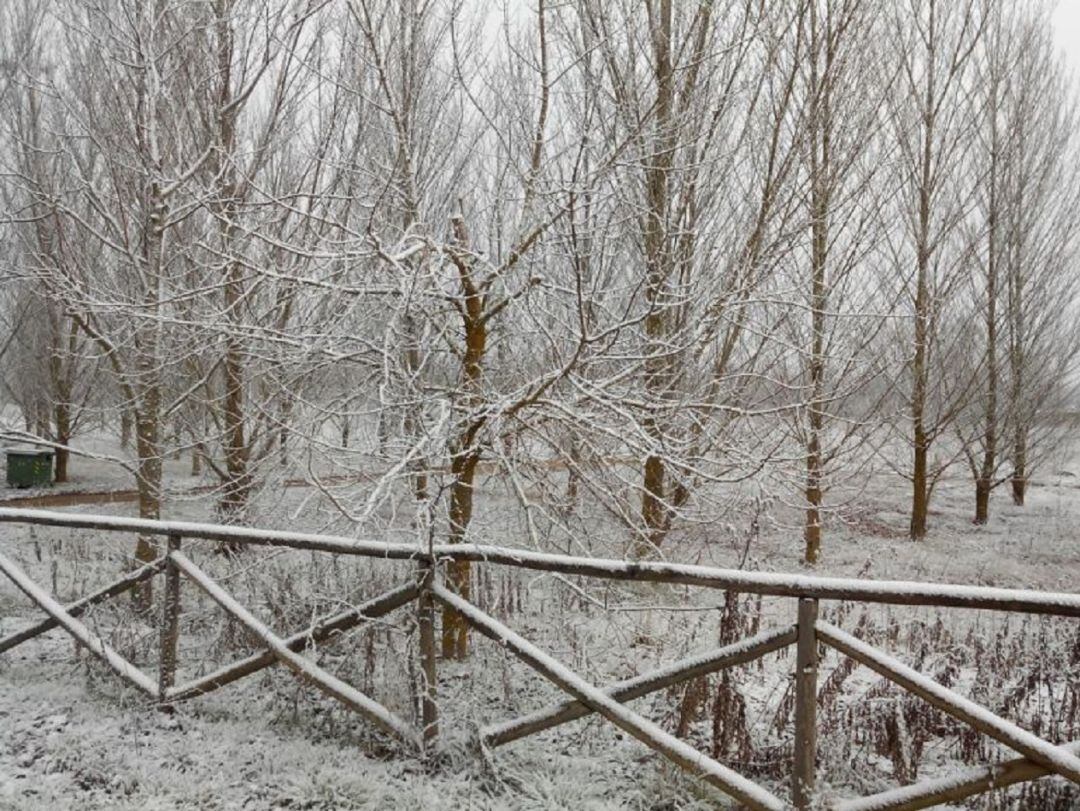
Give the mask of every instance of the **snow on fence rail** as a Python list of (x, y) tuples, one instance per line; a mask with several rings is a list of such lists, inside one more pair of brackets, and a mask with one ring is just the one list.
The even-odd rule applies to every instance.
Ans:
[(202, 523), (166, 521), (24, 509), (0, 508), (0, 522), (128, 532), (150, 535), (182, 537), (248, 545), (273, 546), (386, 559), (429, 562), (432, 555), (437, 560), (466, 560), (606, 579), (669, 583), (774, 596), (928, 606), (973, 608), (1080, 618), (1080, 594), (908, 581), (881, 581), (733, 570), (714, 567), (658, 562), (640, 562), (553, 554), (506, 547), (470, 544), (436, 544), (430, 550), (407, 544), (372, 541), (337, 536), (278, 531)]
[[(140, 533), (168, 538), (161, 558), (64, 607), (0, 552), (0, 570), (48, 615), (45, 619), (0, 639), (0, 654), (59, 626), (124, 679), (164, 705), (202, 695), (279, 662), (304, 681), (341, 702), (411, 748), (429, 754), (438, 746), (437, 661), (434, 638), (434, 602), (451, 607), (478, 631), (504, 647), (568, 695), (570, 700), (479, 730), (482, 743), (491, 747), (506, 744), (596, 712), (658, 753), (753, 809), (830, 808), (839, 811), (913, 811), (1056, 773), (1080, 785), (1080, 741), (1061, 746), (1046, 742), (817, 617), (820, 599), (985, 609), (1080, 618), (1080, 594), (896, 581), (872, 581), (747, 572), (699, 566), (564, 556), (493, 546), (437, 545), (424, 551), (409, 545), (217, 525), (0, 508), (0, 522)], [(683, 660), (601, 689), (443, 585), (439, 564), (453, 558), (605, 579), (662, 582), (798, 599), (795, 624)], [(815, 792), (815, 777), (818, 647), (830, 646), (1019, 753), (1021, 757), (865, 797), (827, 801)], [(755, 659), (791, 645), (796, 646), (794, 734), (790, 804), (725, 765), (701, 753), (623, 704), (637, 697)], [(287, 637), (278, 636), (179, 550), (184, 538), (241, 544), (262, 545), (417, 562), (417, 576), (365, 603), (325, 618)], [(325, 672), (302, 653), (312, 644), (332, 640), (335, 634), (416, 601), (423, 696), (419, 730), (352, 686)], [(267, 649), (185, 684), (175, 685), (182, 574), (256, 635)], [(165, 576), (157, 685), (76, 618), (87, 608), (126, 591), (161, 572)]]

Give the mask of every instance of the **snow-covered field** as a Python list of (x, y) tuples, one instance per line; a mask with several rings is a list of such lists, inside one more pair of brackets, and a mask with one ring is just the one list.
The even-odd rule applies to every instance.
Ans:
[[(554, 687), (478, 636), (469, 663), (440, 665), (441, 753), (430, 765), (400, 752), (356, 717), (274, 668), (163, 714), (78, 651), (66, 634), (53, 632), (0, 657), (0, 809), (392, 809), (690, 809), (715, 807), (723, 798), (595, 717), (488, 752), (474, 744), (479, 725), (530, 711), (558, 697)], [(905, 488), (894, 479), (876, 475), (828, 531), (818, 574), (1080, 591), (1080, 455), (1043, 470), (1025, 508), (1012, 507), (1004, 488), (995, 493), (990, 525), (971, 525), (972, 487), (959, 471), (936, 492), (931, 537), (919, 546), (905, 540)], [(595, 684), (622, 678), (795, 618), (793, 601), (777, 598), (727, 600), (720, 592), (596, 583), (489, 567), (481, 570), (474, 600)], [(1080, 621), (994, 616), (985, 612), (847, 605), (825, 607), (828, 619), (1053, 741), (1080, 738)], [(868, 793), (1004, 755), (1001, 749), (829, 653), (822, 662), (820, 775), (826, 797)], [(694, 686), (660, 692), (633, 704), (636, 709), (785, 797), (790, 754), (790, 650)], [(306, 626), (315, 616), (376, 594), (409, 576), (408, 566), (275, 550), (254, 550), (230, 562), (208, 545), (188, 544), (191, 555), (266, 623), (283, 634)], [(116, 575), (130, 551), (131, 537), (0, 524), (1, 548), (61, 599), (72, 599)], [(414, 713), (416, 656), (411, 609), (403, 609), (317, 653), (319, 663), (408, 718)], [(672, 537), (670, 560), (802, 573), (797, 515), (774, 505), (769, 518), (746, 536), (747, 514), (735, 517), (728, 533), (699, 527)], [(255, 649), (250, 639), (187, 584), (180, 678), (197, 675)], [(87, 623), (151, 674), (156, 666), (157, 628), (133, 618), (124, 599), (87, 614)], [(286, 529), (338, 529), (327, 518), (326, 500), (296, 486), (261, 494), (262, 526)], [(526, 538), (526, 526), (502, 482), (492, 476), (482, 483), (478, 516), (488, 537)], [(972, 807), (1080, 808), (1080, 796), (1055, 779), (1050, 792), (999, 794)], [(36, 613), (6, 579), (0, 586), (0, 634), (20, 628)], [(74, 489), (106, 489), (126, 483), (102, 461), (76, 459)], [(195, 495), (170, 501), (167, 518), (212, 521), (212, 503)], [(597, 555), (621, 549), (618, 531), (608, 528), (588, 540)], [(74, 507), (82, 512), (134, 515), (132, 503)], [(170, 464), (170, 485), (178, 492), (188, 484), (183, 461)]]

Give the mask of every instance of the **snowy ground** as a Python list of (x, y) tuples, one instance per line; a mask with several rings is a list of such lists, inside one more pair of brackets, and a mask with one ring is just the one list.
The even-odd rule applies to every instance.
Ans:
[[(583, 721), (488, 753), (472, 744), (478, 725), (533, 710), (556, 697), (556, 691), (481, 638), (475, 641), (472, 662), (440, 669), (444, 752), (433, 766), (394, 752), (357, 719), (299, 684), (287, 672), (267, 671), (163, 715), (75, 650), (67, 636), (54, 632), (0, 657), (0, 809), (385, 809), (689, 809), (715, 807), (721, 795), (684, 776), (599, 720)], [(991, 524), (980, 529), (970, 524), (972, 488), (959, 471), (935, 494), (932, 536), (917, 547), (905, 540), (904, 487), (886, 476), (876, 476), (828, 534), (819, 574), (928, 580), (1066, 591), (1080, 591), (1080, 454), (1042, 472), (1025, 508), (1012, 507), (1003, 488), (995, 494)], [(672, 588), (640, 588), (564, 582), (545, 576), (491, 570), (481, 580), (476, 599), (585, 677), (599, 683), (631, 675), (718, 643), (723, 594)], [(1005, 621), (981, 612), (844, 608), (835, 618), (851, 631), (862, 621), (864, 634), (934, 676), (952, 672), (956, 688), (992, 705), (1016, 693), (1007, 675), (991, 689), (997, 670), (971, 658), (971, 645), (1010, 664), (1027, 657), (1057, 669), (1012, 710), (1048, 737), (1066, 738), (1080, 727), (1054, 685), (1080, 685), (1080, 635), (1075, 621)], [(919, 758), (918, 779), (948, 772), (971, 746), (983, 757), (998, 755), (997, 747), (971, 740), (882, 689), (878, 679), (860, 669), (846, 675), (832, 656), (823, 664), (822, 685), (836, 672), (844, 690), (822, 717), (827, 726), (822, 756), (826, 795), (847, 796), (896, 786), (898, 764), (881, 754), (875, 706), (887, 700), (934, 734)], [(406, 568), (263, 549), (232, 565), (206, 547), (191, 546), (191, 554), (272, 627), (291, 631), (343, 600), (359, 601), (401, 581)], [(129, 551), (130, 537), (1, 525), (2, 549), (60, 598), (70, 599), (115, 575)], [(737, 671), (739, 711), (754, 741), (721, 757), (785, 796), (790, 724), (783, 722), (792, 661), (787, 651)], [(407, 717), (413, 711), (408, 686), (415, 659), (410, 613), (404, 609), (319, 655), (322, 664)], [(188, 597), (181, 676), (193, 676), (251, 650), (251, 643), (207, 603)], [(778, 507), (751, 542), (747, 564), (765, 571), (802, 571), (795, 516)], [(132, 620), (123, 601), (90, 614), (88, 621), (124, 654), (154, 673), (156, 630)], [(300, 487), (265, 495), (266, 527), (327, 529), (325, 504)], [(716, 543), (700, 527), (673, 540), (670, 559), (736, 567), (747, 552), (738, 530)], [(479, 512), (491, 534), (522, 538), (526, 530), (499, 481), (487, 479)], [(794, 607), (789, 600), (742, 601), (740, 629), (791, 622)], [(635, 703), (636, 709), (673, 730), (689, 700), (683, 692), (665, 691)], [(75, 489), (114, 489), (130, 482), (102, 461), (75, 459)], [(0, 634), (22, 627), (35, 613), (7, 580), (0, 584)], [(716, 737), (717, 710), (691, 715), (686, 735), (706, 752)], [(167, 518), (213, 520), (205, 496), (171, 500)], [(175, 493), (193, 484), (183, 460), (170, 463), (169, 482)], [(109, 504), (79, 511), (132, 514), (134, 504)], [(618, 544), (592, 540), (598, 554), (614, 552)], [(1029, 795), (1001, 807), (1039, 807)], [(297, 595), (319, 596), (293, 611)]]

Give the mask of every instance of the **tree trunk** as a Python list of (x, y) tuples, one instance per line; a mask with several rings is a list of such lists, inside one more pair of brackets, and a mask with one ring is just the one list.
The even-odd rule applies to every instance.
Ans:
[(1012, 499), (1015, 506), (1023, 507), (1025, 503), (1027, 480), (1023, 476), (1022, 472), (1018, 471), (1011, 480), (1011, 489)]
[(1020, 263), (1022, 245), (1016, 248), (1016, 255), (1008, 274), (1009, 339), (1010, 345), (1009, 357), (1011, 378), (1009, 407), (1014, 421), (1012, 440), (1012, 455), (1013, 471), (1011, 479), (1012, 502), (1017, 506), (1024, 506), (1027, 480), (1029, 408), (1025, 400), (1026, 340), (1026, 321), (1024, 311), (1025, 292)]
[(68, 482), (69, 446), (72, 434), (73, 377), (77, 354), (79, 326), (73, 318), (67, 321), (66, 348), (63, 340), (62, 327), (65, 323), (48, 307), (51, 339), (49, 366), (51, 389), (53, 431), (49, 433), (55, 443), (55, 482), (60, 483)]
[[(55, 450), (55, 483), (66, 483), (69, 479), (68, 469), (69, 465), (69, 452), (66, 447), (57, 447)], [(68, 437), (58, 437), (57, 442), (58, 445), (66, 445), (68, 441)]]
[(47, 406), (42, 403), (37, 413), (37, 420), (35, 428), (35, 432), (36, 436), (43, 438), (48, 436), (50, 432), (49, 427), (49, 420), (47, 412)]
[[(811, 88), (813, 95), (811, 114), (810, 160), (811, 182), (810, 196), (811, 248), (810, 300), (811, 306), (811, 343), (809, 361), (810, 402), (806, 410), (807, 418), (804, 549), (804, 559), (807, 564), (815, 564), (819, 561), (822, 532), (821, 520), (823, 463), (822, 440), (824, 429), (826, 350), (825, 338), (828, 297), (827, 283), (829, 194), (827, 183), (830, 170), (830, 112), (825, 78), (819, 76), (817, 51), (818, 25), (816, 4), (811, 4), (810, 11), (811, 36), (815, 44), (811, 60)], [(826, 71), (832, 66), (826, 61)]]
[(569, 456), (569, 462), (567, 473), (567, 482), (565, 496), (566, 511), (569, 515), (575, 513), (579, 503), (581, 455), (579, 441), (575, 435), (570, 439)]
[(807, 564), (815, 564), (819, 561), (822, 532), (821, 520), (822, 492), (820, 484), (821, 477), (820, 462), (820, 450), (816, 434), (811, 437), (807, 457), (807, 475), (805, 492), (806, 508), (804, 536), (804, 559)]
[[(135, 426), (137, 453), (137, 481), (139, 518), (156, 520), (160, 518), (161, 480), (162, 470), (159, 433), (160, 389), (156, 382), (145, 383), (140, 399), (140, 406), (136, 415)], [(158, 555), (156, 536), (140, 535), (137, 540), (135, 552), (135, 564), (140, 565), (153, 561)], [(148, 579), (139, 584), (133, 593), (135, 608), (144, 612), (151, 610), (153, 599), (152, 579)], [(140, 360), (141, 371), (148, 375), (156, 375), (151, 359)]]
[(131, 443), (132, 425), (132, 418), (131, 411), (126, 407), (121, 409), (120, 436), (120, 441), (122, 449), (128, 449)]
[[(634, 557), (640, 559), (653, 556), (661, 544), (666, 533), (665, 519), (667, 508), (664, 496), (665, 467), (663, 458), (657, 454), (649, 454), (646, 458), (643, 470), (643, 487), (641, 511), (645, 534), (639, 541), (635, 548)], [(651, 425), (656, 423), (650, 419), (647, 424)]]
[(649, 311), (645, 318), (646, 348), (644, 384), (648, 412), (642, 421), (642, 427), (654, 446), (643, 460), (641, 514), (644, 535), (635, 546), (634, 557), (641, 558), (652, 556), (663, 542), (670, 524), (670, 510), (665, 497), (665, 461), (661, 453), (664, 442), (666, 417), (663, 403), (670, 398), (674, 360), (670, 356), (670, 323), (668, 286), (673, 270), (673, 256), (667, 233), (670, 199), (669, 176), (674, 147), (674, 124), (672, 120), (674, 96), (674, 71), (672, 61), (672, 30), (673, 10), (671, 0), (660, 0), (657, 28), (653, 33), (653, 69), (657, 87), (653, 139), (654, 154), (645, 168), (647, 209), (644, 215), (643, 240), (646, 275), (645, 295)]
[[(234, 161), (236, 146), (236, 108), (232, 94), (233, 36), (231, 13), (228, 4), (222, 3), (216, 10), (217, 16), (215, 30), (217, 40), (218, 96), (217, 134), (219, 152), (216, 158), (219, 179), (218, 196), (212, 207), (217, 219), (217, 232), (221, 253), (224, 258), (223, 310), (226, 333), (223, 362), (224, 382), (223, 422), (225, 466), (227, 476), (220, 506), (223, 519), (229, 523), (243, 523), (252, 485), (249, 458), (250, 451), (245, 435), (245, 371), (246, 349), (241, 333), (243, 319), (241, 313), (245, 291), (243, 270), (237, 254), (240, 184)], [(225, 544), (224, 550), (234, 554), (242, 549), (241, 544)]]
[[(227, 476), (220, 506), (223, 519), (229, 523), (242, 523), (252, 485), (248, 462), (249, 450), (245, 435), (244, 392), (244, 347), (234, 327), (226, 338), (224, 364), (225, 396), (223, 410), (224, 432), (224, 450)], [(224, 286), (224, 301), (228, 323), (235, 326), (240, 320), (237, 313), (242, 295), (241, 269), (238, 262), (230, 262), (227, 271), (227, 280)], [(229, 222), (235, 214), (228, 205), (222, 214)], [(232, 238), (231, 226), (222, 237), (227, 247)], [(228, 545), (228, 552), (238, 552), (240, 545)]]
[(389, 416), (386, 408), (384, 404), (380, 404), (377, 414), (377, 454), (382, 455), (386, 453), (390, 437), (390, 431)]
[[(912, 415), (913, 460), (912, 481), (913, 485), (911, 519), (909, 533), (912, 540), (919, 541), (925, 539), (927, 533), (929, 500), (929, 476), (928, 465), (931, 437), (926, 424), (926, 410), (930, 380), (931, 298), (930, 277), (934, 247), (931, 233), (934, 204), (934, 141), (936, 125), (936, 75), (932, 68), (925, 71), (925, 86), (921, 106), (921, 149), (918, 166), (917, 205), (914, 240), (916, 253), (915, 284), (911, 411)], [(936, 10), (931, 6), (926, 56), (932, 61), (936, 58)]]
[(926, 437), (920, 425), (916, 426), (913, 463), (913, 495), (909, 535), (912, 540), (919, 541), (925, 539), (927, 532), (928, 520), (928, 503), (929, 499), (927, 469), (927, 463), (928, 451)]
[[(448, 511), (450, 543), (463, 542), (472, 516), (474, 478), (480, 455), (477, 436), (485, 421), (477, 413), (482, 404), (483, 370), (488, 334), (488, 328), (485, 296), (476, 286), (471, 257), (454, 255), (453, 260), (458, 270), (463, 300), (461, 311), (465, 343), (460, 376), (462, 418), (457, 428), (457, 436), (452, 445), (451, 471), (453, 476)], [(444, 607), (443, 614), (442, 647), (444, 659), (464, 659), (467, 654), (468, 640), (468, 627), (463, 617), (454, 608)], [(448, 567), (447, 584), (466, 600), (470, 595), (471, 563), (466, 560), (452, 562)], [(451, 220), (455, 241), (463, 250), (468, 248), (469, 240), (463, 217), (457, 216)]]
[(991, 98), (988, 112), (991, 131), (991, 149), (988, 185), (986, 308), (985, 312), (986, 340), (984, 359), (986, 370), (986, 392), (982, 444), (983, 456), (976, 484), (976, 507), (974, 523), (981, 526), (988, 521), (989, 499), (997, 464), (998, 418), (998, 366), (997, 353), (998, 331), (997, 311), (998, 287), (998, 179), (999, 157), (997, 83), (1000, 79), (996, 76), (992, 79)]
[(976, 480), (976, 503), (974, 523), (978, 525), (986, 524), (988, 520), (989, 502), (991, 491), (991, 481), (985, 478), (981, 477)]
[[(162, 471), (161, 440), (161, 322), (154, 318), (160, 311), (164, 278), (162, 260), (165, 244), (163, 227), (167, 217), (167, 208), (158, 183), (151, 184), (148, 217), (144, 226), (143, 257), (149, 282), (143, 294), (145, 310), (151, 317), (141, 324), (136, 332), (134, 344), (138, 353), (134, 362), (135, 384), (126, 387), (131, 404), (135, 409), (135, 434), (137, 453), (137, 487), (140, 519), (160, 519)], [(157, 540), (154, 536), (140, 535), (136, 544), (135, 565), (152, 562), (158, 555)], [(132, 593), (137, 610), (148, 611), (152, 608), (152, 579), (146, 579)]]
[[(925, 423), (925, 413), (929, 380), (928, 335), (930, 300), (928, 285), (929, 261), (929, 221), (930, 217), (929, 180), (924, 177), (924, 186), (921, 192), (919, 245), (916, 273), (916, 285), (912, 400), (911, 404), (913, 435), (913, 469), (912, 474), (913, 490), (910, 534), (911, 540), (922, 540), (926, 537), (929, 493), (928, 461), (930, 440)], [(930, 134), (926, 133), (927, 153), (924, 159), (924, 170), (928, 175), (930, 166), (929, 153)]]
[(67, 402), (56, 402), (54, 409), (55, 433), (56, 440), (55, 457), (55, 483), (64, 483), (68, 482), (68, 471), (70, 454), (68, 448), (71, 438), (71, 421), (70, 408)]
[[(474, 480), (479, 454), (473, 451), (455, 457), (452, 466), (454, 481), (451, 487), (449, 511), (450, 531), (448, 539), (449, 543), (460, 543), (464, 541), (467, 528), (472, 516), (474, 492)], [(445, 660), (464, 660), (468, 651), (468, 624), (457, 611), (444, 610), (442, 630), (442, 655)], [(464, 599), (469, 601), (471, 592), (471, 566), (468, 560), (455, 560), (448, 565), (447, 581), (450, 588)]]
[(1027, 474), (1027, 434), (1023, 427), (1018, 427), (1014, 437), (1013, 462), (1013, 473), (1011, 479), (1011, 488), (1013, 503), (1017, 506), (1024, 506), (1028, 481)]

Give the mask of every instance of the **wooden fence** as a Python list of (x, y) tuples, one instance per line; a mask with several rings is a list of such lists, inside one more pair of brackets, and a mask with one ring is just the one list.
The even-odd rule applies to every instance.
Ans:
[[(201, 696), (278, 662), (420, 754), (432, 752), (438, 742), (437, 667), (433, 610), (436, 603), (456, 609), (475, 630), (498, 643), (568, 695), (568, 699), (523, 716), (486, 726), (479, 732), (486, 746), (501, 746), (595, 712), (657, 752), (753, 810), (822, 807), (815, 799), (817, 679), (819, 645), (830, 646), (1018, 753), (1016, 758), (868, 796), (832, 802), (834, 811), (920, 810), (1055, 773), (1080, 785), (1080, 741), (1061, 746), (1048, 742), (928, 678), (818, 617), (819, 600), (833, 600), (1010, 611), (1079, 618), (1080, 595), (899, 581), (866, 581), (746, 572), (707, 567), (575, 557), (472, 544), (437, 545), (424, 550), (405, 544), (372, 542), (332, 536), (19, 509), (0, 509), (0, 522), (140, 533), (165, 537), (163, 557), (64, 607), (0, 551), (0, 570), (43, 610), (47, 618), (0, 639), (0, 654), (53, 628), (62, 628), (123, 679), (158, 702), (166, 704)], [(677, 584), (796, 599), (793, 623), (599, 689), (504, 624), (442, 585), (441, 563), (454, 559), (608, 579)], [(751, 661), (791, 645), (796, 648), (794, 734), (790, 802), (696, 749), (624, 705), (627, 701), (690, 679)], [(360, 605), (322, 619), (287, 638), (274, 633), (181, 551), (183, 538), (270, 546), (416, 562), (417, 574), (408, 581)], [(424, 687), (419, 729), (302, 655), (306, 647), (414, 602)], [(187, 683), (175, 684), (182, 577), (191, 581), (259, 640), (266, 649)], [(87, 609), (159, 574), (164, 576), (158, 676), (155, 680), (128, 662), (77, 618)]]

